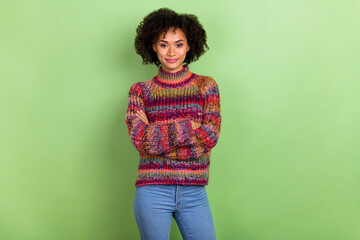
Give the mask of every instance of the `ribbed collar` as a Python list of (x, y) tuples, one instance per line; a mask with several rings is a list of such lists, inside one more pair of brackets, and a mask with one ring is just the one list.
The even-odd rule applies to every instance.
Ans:
[(172, 87), (181, 86), (187, 83), (192, 80), (195, 75), (189, 69), (189, 65), (185, 64), (182, 69), (176, 72), (172, 73), (167, 72), (162, 69), (162, 67), (159, 67), (158, 74), (154, 77), (154, 81), (158, 84), (166, 87)]

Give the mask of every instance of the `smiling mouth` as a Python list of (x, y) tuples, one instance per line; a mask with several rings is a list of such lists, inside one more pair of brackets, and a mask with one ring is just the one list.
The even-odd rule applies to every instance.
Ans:
[(171, 63), (173, 63), (177, 61), (179, 59), (167, 59), (165, 60)]

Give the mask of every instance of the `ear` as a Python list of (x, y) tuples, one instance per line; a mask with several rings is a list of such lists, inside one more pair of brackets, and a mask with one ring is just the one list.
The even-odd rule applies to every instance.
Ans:
[(188, 45), (187, 44), (187, 48), (186, 52), (188, 52), (190, 50), (190, 46)]
[(155, 42), (152, 46), (154, 52), (157, 52), (156, 49), (155, 45), (156, 46)]

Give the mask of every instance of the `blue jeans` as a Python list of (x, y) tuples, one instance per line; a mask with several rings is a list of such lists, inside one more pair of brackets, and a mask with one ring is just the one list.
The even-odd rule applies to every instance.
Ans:
[(184, 240), (211, 240), (216, 239), (215, 230), (211, 211), (207, 196), (207, 193), (204, 185), (144, 185), (136, 188), (134, 200), (134, 211), (135, 217), (140, 233), (142, 240), (169, 240), (172, 217), (176, 220), (179, 229)]

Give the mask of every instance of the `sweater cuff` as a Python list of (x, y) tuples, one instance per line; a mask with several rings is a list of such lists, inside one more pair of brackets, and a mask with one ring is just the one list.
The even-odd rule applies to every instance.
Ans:
[(179, 135), (178, 135), (179, 137), (180, 145), (187, 145), (190, 141), (191, 137), (194, 136), (195, 132), (192, 128), (192, 125), (190, 120), (188, 119), (183, 119), (185, 120), (181, 120), (177, 121), (177, 131)]

